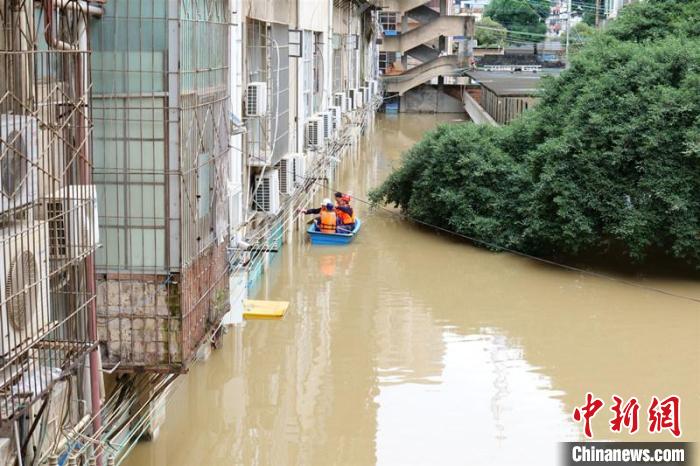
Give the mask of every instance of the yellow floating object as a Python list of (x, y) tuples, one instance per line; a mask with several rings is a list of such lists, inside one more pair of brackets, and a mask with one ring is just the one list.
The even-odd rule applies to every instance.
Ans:
[(286, 312), (289, 306), (289, 302), (285, 301), (274, 301), (252, 300), (245, 300), (243, 303), (244, 308), (243, 315), (245, 319), (271, 319), (282, 318)]

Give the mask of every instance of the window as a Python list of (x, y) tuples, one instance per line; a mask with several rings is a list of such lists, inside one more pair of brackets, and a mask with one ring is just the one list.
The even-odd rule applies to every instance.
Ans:
[(314, 112), (320, 111), (322, 106), (323, 86), (323, 70), (324, 66), (323, 59), (323, 50), (322, 33), (314, 32), (313, 65), (313, 106)]
[(195, 123), (197, 130), (195, 134), (198, 151), (195, 160), (195, 165), (197, 189), (196, 195), (197, 203), (197, 216), (200, 220), (204, 218), (210, 213), (211, 199), (213, 186), (212, 171), (212, 164), (215, 158), (216, 145), (214, 140), (215, 136), (214, 126), (211, 113), (203, 106), (195, 110), (194, 114), (197, 121)]
[(385, 73), (387, 68), (391, 62), (390, 63), (389, 53), (387, 52), (379, 52), (378, 63), (379, 69), (382, 74), (384, 74)]
[(207, 152), (203, 152), (198, 155), (197, 160), (197, 207), (198, 217), (201, 219), (208, 215), (210, 211), (212, 182), (211, 177), (211, 165), (210, 154)]
[(302, 82), (303, 118), (304, 120), (312, 114), (313, 110), (313, 47), (312, 32), (308, 31), (304, 31), (303, 34), (304, 37), (302, 43), (303, 47), (302, 62)]
[(346, 49), (349, 50), (358, 50), (359, 46), (358, 34), (348, 34), (346, 37)]
[(302, 57), (303, 47), (303, 34), (301, 30), (289, 29), (289, 57)]
[(379, 15), (379, 22), (381, 26), (384, 31), (397, 31), (398, 14), (394, 12), (380, 12)]

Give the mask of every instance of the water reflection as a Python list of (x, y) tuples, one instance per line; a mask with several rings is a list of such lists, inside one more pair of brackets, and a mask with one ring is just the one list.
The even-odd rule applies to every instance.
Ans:
[[(580, 427), (571, 423), (570, 414), (588, 390), (607, 400), (614, 393), (646, 399), (675, 392), (682, 396), (684, 440), (700, 440), (700, 312), (695, 304), (546, 266), (512, 256), (487, 252), (416, 228), (383, 211), (372, 212), (357, 202), (364, 229), (353, 245), (346, 248), (312, 247), (300, 237), (287, 246), (260, 287), (259, 298), (290, 300), (291, 310), (283, 321), (251, 321), (241, 330), (227, 335), (224, 349), (183, 377), (168, 406), (166, 423), (157, 442), (139, 445), (128, 462), (133, 465), (276, 465), (467, 464), (490, 465), (556, 464), (557, 441), (580, 437)], [(347, 160), (334, 184), (360, 197), (379, 183), (404, 151), (440, 118), (414, 115), (389, 118), (378, 117), (377, 127), (354, 157)], [(687, 294), (700, 295), (697, 280), (659, 281), (649, 277), (646, 282)], [(608, 439), (607, 412), (594, 420), (594, 432)], [(638, 433), (633, 440), (649, 439), (648, 434)], [(671, 440), (666, 434), (654, 438)]]
[(443, 369), (433, 384), (428, 386), (408, 381), (401, 384), (382, 384), (379, 397), (377, 456), (380, 464), (394, 465), (405, 464), (555, 464), (557, 453), (554, 447), (557, 441), (576, 438), (577, 432), (568, 422), (563, 406), (547, 377), (541, 375), (522, 359), (522, 351), (511, 347), (502, 335), (492, 334), (475, 335), (467, 337), (447, 332), (443, 335), (444, 345)]

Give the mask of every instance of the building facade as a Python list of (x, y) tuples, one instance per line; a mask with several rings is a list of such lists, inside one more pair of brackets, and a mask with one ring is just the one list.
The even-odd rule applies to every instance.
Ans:
[(297, 210), (308, 203), (332, 175), (334, 169), (359, 135), (360, 129), (381, 101), (377, 65), (377, 10), (366, 2), (324, 0), (315, 2), (266, 2), (244, 1), (239, 3), (234, 55), (242, 57), (240, 64), (233, 64), (235, 78), (232, 91), (234, 112), (245, 133), (234, 136), (232, 158), (236, 174), (241, 173), (242, 184), (235, 186), (231, 217), (237, 218), (231, 250), (231, 311), (227, 322), (240, 322), (242, 318), (241, 302), (254, 288), (270, 261), (279, 250), (284, 238), (300, 221)]
[(107, 247), (97, 253), (98, 325), (105, 366), (168, 372), (184, 371), (198, 348), (227, 310), (228, 277), (227, 252), (229, 230), (228, 207), (228, 186), (230, 182), (229, 113), (228, 1), (138, 1), (105, 3), (105, 15), (92, 26), (93, 67), (94, 173), (101, 208), (100, 223)]
[(377, 5), (355, 0), (96, 0), (0, 0), (0, 119), (0, 165), (2, 270), (0, 464), (22, 459), (38, 465), (60, 460), (102, 464), (125, 457), (137, 441), (157, 436), (169, 390), (175, 380), (219, 342), (223, 326), (242, 322), (242, 300), (254, 292), (274, 257), (301, 225), (298, 208), (329, 192), (336, 167), (354, 145), (382, 99), (378, 78)]

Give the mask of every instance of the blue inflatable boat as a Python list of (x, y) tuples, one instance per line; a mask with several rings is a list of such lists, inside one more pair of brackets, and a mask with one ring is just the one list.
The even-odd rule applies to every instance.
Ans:
[(346, 233), (324, 233), (317, 230), (315, 223), (312, 223), (307, 230), (309, 236), (312, 244), (317, 245), (342, 245), (349, 244), (354, 238), (359, 231), (361, 226), (361, 221), (358, 217), (356, 220), (354, 229), (350, 232)]

